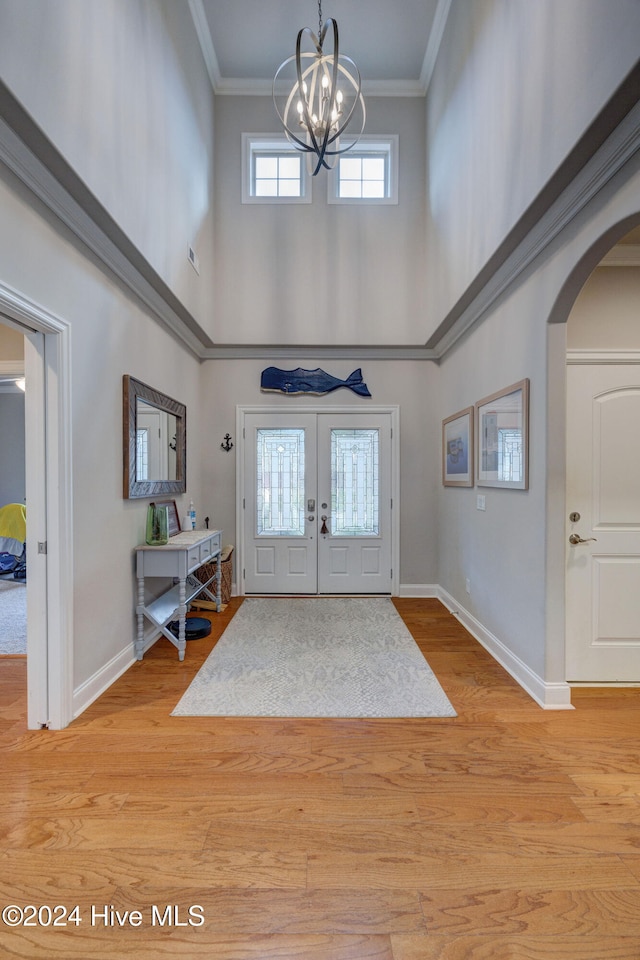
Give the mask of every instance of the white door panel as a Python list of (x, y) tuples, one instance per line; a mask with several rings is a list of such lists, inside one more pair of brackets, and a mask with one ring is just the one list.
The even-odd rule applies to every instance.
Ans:
[(581, 515), (569, 527), (569, 535), (581, 537), (582, 542), (567, 545), (567, 627), (566, 632), (567, 680), (579, 682), (640, 682), (640, 365), (569, 365), (567, 373), (568, 429), (567, 450), (567, 512)]
[(390, 449), (391, 431), (390, 416), (362, 415), (354, 416), (321, 414), (318, 418), (319, 461), (322, 466), (319, 481), (321, 501), (320, 517), (327, 516), (325, 534), (319, 526), (318, 543), (318, 592), (323, 593), (391, 593), (391, 513), (390, 509), (391, 457)]
[(317, 557), (315, 516), (306, 510), (307, 500), (316, 498), (316, 419), (303, 415), (285, 418), (274, 414), (248, 415), (245, 422), (245, 444), (246, 466), (244, 501), (245, 505), (245, 588), (247, 592), (268, 593), (315, 593), (317, 588)]

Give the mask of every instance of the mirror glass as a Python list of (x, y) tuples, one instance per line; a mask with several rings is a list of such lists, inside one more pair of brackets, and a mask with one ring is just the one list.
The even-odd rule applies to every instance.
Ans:
[(177, 416), (138, 398), (136, 408), (136, 481), (175, 481), (177, 465), (176, 451), (177, 445)]
[(185, 466), (186, 462), (186, 409), (184, 405), (149, 386), (125, 374), (123, 381), (123, 404), (124, 494), (125, 498), (146, 497), (183, 493), (186, 488)]

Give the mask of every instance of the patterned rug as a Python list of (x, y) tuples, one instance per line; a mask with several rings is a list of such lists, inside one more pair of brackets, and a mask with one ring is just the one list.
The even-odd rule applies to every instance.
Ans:
[(246, 598), (171, 715), (176, 716), (240, 716), (366, 718), (456, 717), (455, 711), (389, 598), (321, 598)]
[(26, 641), (27, 637), (26, 624), (26, 584), (12, 580), (1, 580), (0, 585), (0, 655), (7, 655), (26, 654)]

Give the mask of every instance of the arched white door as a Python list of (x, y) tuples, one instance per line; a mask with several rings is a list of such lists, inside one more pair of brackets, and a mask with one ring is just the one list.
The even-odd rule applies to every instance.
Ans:
[(620, 364), (604, 363), (569, 363), (567, 370), (567, 511), (568, 518), (566, 588), (566, 668), (568, 682), (640, 682), (640, 356), (633, 362)]

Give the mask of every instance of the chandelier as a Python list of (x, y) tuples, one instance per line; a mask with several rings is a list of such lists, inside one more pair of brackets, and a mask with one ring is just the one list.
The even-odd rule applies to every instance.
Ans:
[[(275, 107), (287, 137), (294, 147), (307, 155), (309, 171), (315, 176), (322, 168), (330, 169), (339, 155), (352, 148), (364, 130), (366, 115), (359, 71), (354, 61), (339, 52), (338, 27), (336, 21), (330, 18), (323, 22), (321, 0), (318, 1), (319, 23), (317, 37), (308, 26), (299, 31), (296, 44), (296, 53), (283, 62), (276, 72), (273, 83), (273, 98)], [(348, 144), (342, 147), (339, 139), (352, 121)], [(314, 50), (304, 52), (302, 47), (305, 36), (310, 40)], [(325, 52), (325, 40), (330, 37), (330, 52)], [(291, 86), (291, 76), (295, 65), (295, 76)], [(281, 93), (283, 87), (289, 92)]]

